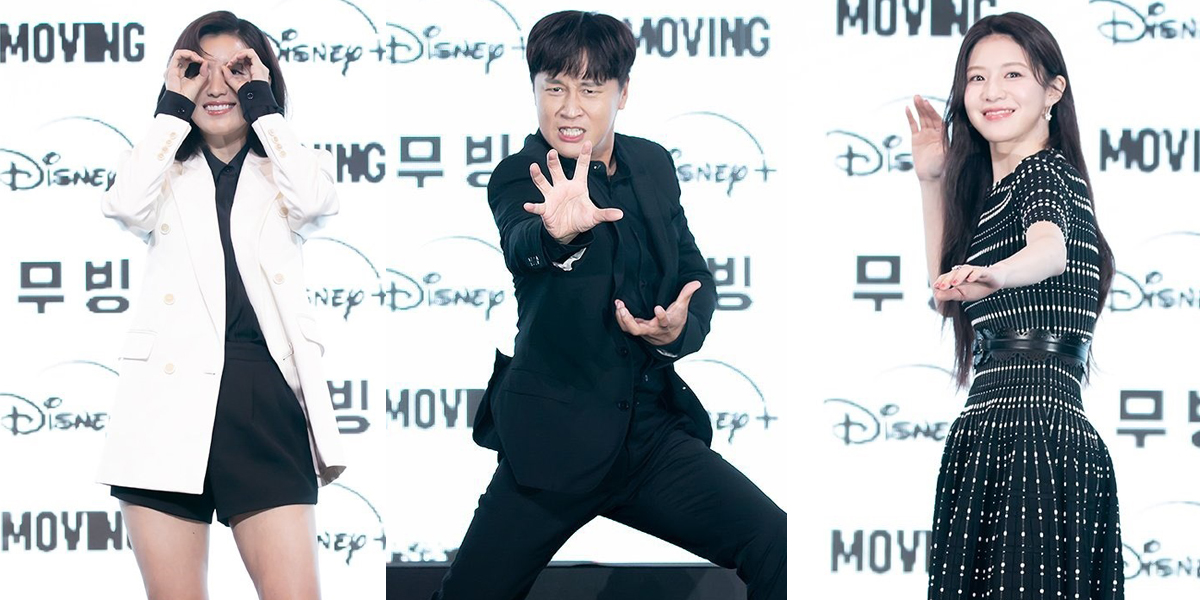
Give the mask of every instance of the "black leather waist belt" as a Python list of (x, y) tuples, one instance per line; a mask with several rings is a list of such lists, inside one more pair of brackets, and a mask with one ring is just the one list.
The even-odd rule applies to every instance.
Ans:
[(973, 365), (978, 366), (993, 358), (1016, 354), (1040, 357), (1054, 356), (1074, 362), (1082, 366), (1086, 364), (1091, 340), (1080, 336), (1066, 335), (1057, 335), (1043, 329), (1035, 329), (1024, 331), (1013, 330), (997, 332), (982, 329), (977, 331), (973, 355)]

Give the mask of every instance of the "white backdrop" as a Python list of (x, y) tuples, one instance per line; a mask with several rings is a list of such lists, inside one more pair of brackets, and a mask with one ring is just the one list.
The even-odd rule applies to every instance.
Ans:
[[(933, 491), (944, 434), (964, 402), (946, 375), (953, 350), (926, 302), (917, 185), (903, 164), (909, 141), (902, 106), (913, 93), (945, 98), (962, 32), (946, 12), (967, 4), (966, 26), (979, 15), (1020, 9), (1044, 21), (1058, 37), (1071, 69), (1100, 218), (1121, 270), (1095, 345), (1099, 368), (1085, 394), (1086, 410), (1112, 451), (1119, 481), (1130, 598), (1195, 598), (1200, 592), (1200, 488), (1192, 475), (1200, 442), (1200, 384), (1191, 373), (1198, 292), (1200, 133), (1194, 115), (1197, 0), (1173, 0), (1135, 11), (1115, 2), (875, 0), (860, 2), (614, 2), (577, 4), (630, 21), (641, 45), (618, 130), (674, 148), (690, 224), (721, 285), (722, 305), (703, 351), (678, 365), (714, 417), (715, 447), (791, 514), (792, 597), (922, 597)], [(517, 151), (536, 123), (521, 45), (537, 17), (567, 6), (546, 0), (244, 1), (234, 8), (277, 40), (291, 96), (289, 116), (301, 138), (340, 157), (342, 214), (306, 246), (308, 288), (327, 339), (326, 367), (353, 464), (337, 487), (323, 489), (318, 508), (323, 580), (328, 597), (382, 597), (385, 561), (443, 560), (456, 548), (495, 464), (494, 453), (473, 446), (470, 425), (496, 349), (511, 351), (516, 306), (482, 185), (499, 158)], [(149, 124), (166, 57), (180, 30), (196, 16), (225, 6), (207, 1), (181, 9), (141, 0), (102, 6), (67, 1), (6, 5), (0, 17), (0, 86), (0, 257), (0, 457), (8, 471), (0, 489), (0, 575), (6, 598), (136, 597), (141, 585), (106, 488), (91, 483), (116, 376), (115, 348), (129, 322), (122, 302), (94, 297), (136, 298), (145, 247), (100, 216), (97, 203), (120, 154)], [(624, 562), (691, 562), (696, 557), (621, 526), (597, 520), (572, 539), (555, 559)], [(228, 533), (214, 528), (210, 578), (213, 598), (254, 597)], [(100, 42), (116, 23), (115, 60)], [(1130, 137), (1122, 154), (1108, 157), (1127, 129)], [(1149, 429), (1142, 448), (1125, 430)]]
[[(240, 3), (235, 12), (259, 25), (276, 41), (290, 93), (289, 117), (302, 139), (328, 149), (339, 159), (342, 214), (305, 246), (310, 300), (327, 337), (326, 369), (353, 462), (338, 487), (323, 489), (317, 515), (329, 547), (322, 549), (322, 578), (330, 597), (381, 597), (385, 561), (442, 560), (457, 546), (495, 463), (494, 454), (472, 444), (470, 425), (497, 346), (511, 353), (516, 314), (511, 281), (497, 249), (497, 236), (483, 188), (495, 163), (518, 149), (536, 124), (523, 49), (526, 32), (540, 16), (563, 7), (553, 2), (292, 0)], [(0, 133), (0, 201), (12, 212), (0, 225), (5, 260), (0, 268), (4, 347), (0, 354), (0, 450), (11, 475), (0, 490), (3, 524), (0, 575), (19, 598), (74, 597), (103, 588), (107, 597), (135, 597), (141, 581), (120, 529), (104, 538), (119, 516), (106, 488), (91, 483), (119, 365), (113, 357), (131, 313), (97, 314), (100, 310), (125, 309), (139, 287), (144, 247), (99, 215), (98, 198), (110, 181), (118, 154), (148, 126), (171, 44), (191, 18), (223, 6), (208, 1), (183, 10), (145, 1), (98, 8), (79, 1), (6, 7)], [(783, 119), (747, 101), (746, 94), (789, 66), (775, 42), (789, 30), (781, 6), (734, 11), (718, 2), (694, 2), (685, 12), (633, 1), (593, 7), (630, 21), (642, 42), (620, 131), (657, 140), (675, 151), (692, 228), (721, 283), (721, 303), (706, 350), (678, 367), (712, 410), (718, 448), (785, 507), (792, 478), (783, 469), (792, 417), (785, 387), (789, 357), (758, 336), (789, 313), (781, 255), (769, 252), (789, 230), (781, 220), (762, 228), (757, 212), (782, 199), (790, 169)], [(570, 542), (557, 559), (638, 562), (699, 560), (683, 551), (609, 523), (596, 522)], [(214, 529), (210, 578), (213, 598), (251, 598), (253, 593), (227, 533)], [(90, 426), (60, 428), (59, 415), (90, 417)], [(116, 23), (116, 59), (102, 52), (111, 23)], [(109, 276), (87, 272), (89, 262), (114, 268)], [(71, 573), (47, 592), (44, 581), (59, 572)], [(42, 305), (31, 296), (62, 296)], [(78, 172), (88, 179), (65, 185)], [(96, 295), (117, 299), (86, 303)]]
[[(6, 3), (0, 21), (9, 27), (0, 71), (5, 90), (0, 128), (0, 169), (4, 170), (0, 199), (9, 216), (0, 227), (4, 260), (0, 267), (4, 348), (0, 353), (0, 452), (9, 476), (0, 489), (0, 577), (6, 581), (4, 598), (133, 598), (142, 594), (141, 580), (109, 489), (93, 482), (119, 365), (115, 356), (138, 297), (145, 246), (101, 216), (98, 201), (111, 180), (120, 151), (142, 137), (152, 117), (166, 59), (180, 31), (196, 16), (223, 7), (212, 1), (190, 6), (186, 12), (157, 2), (112, 3)], [(318, 519), (322, 584), (330, 597), (345, 597), (345, 589), (369, 597), (382, 597), (384, 584), (379, 565), (386, 559), (386, 533), (382, 519), (385, 483), (382, 479), (384, 424), (355, 398), (338, 411), (345, 444), (356, 467), (321, 492)], [(286, 65), (285, 70), (292, 97), (289, 113), (302, 140), (338, 142), (344, 136), (378, 127), (338, 89), (336, 76)], [(344, 321), (320, 311), (327, 338), (326, 370), (332, 384), (378, 378), (391, 371), (391, 362), (376, 349), (379, 316)], [(357, 194), (349, 188), (340, 191), (346, 214), (328, 229), (330, 236), (349, 231), (366, 246), (386, 243), (386, 224), (397, 214), (388, 194)], [(226, 528), (215, 524), (211, 537), (210, 592), (214, 598), (253, 598), (254, 592)], [(279, 31), (267, 18), (288, 8), (263, 4), (243, 8), (243, 16)], [(313, 243), (310, 278), (332, 270)], [(42, 307), (25, 297), (55, 296)], [(123, 297), (90, 304), (91, 298)]]
[[(511, 354), (516, 315), (511, 279), (497, 248), (498, 236), (483, 190), (470, 185), (471, 173), (490, 170), (495, 162), (471, 164), (487, 154), (473, 145), (492, 135), (492, 160), (520, 149), (526, 135), (537, 128), (532, 92), (522, 48), (525, 35), (540, 16), (565, 7), (561, 2), (504, 2), (507, 13), (493, 2), (464, 1), (422, 4), (402, 13), (405, 26), (415, 31), (437, 23), (442, 39), (484, 41), (505, 51), (494, 62), (421, 60), (404, 70), (410, 113), (418, 117), (398, 120), (400, 134), (441, 139), (442, 161), (429, 167), (444, 172), (442, 178), (398, 183), (403, 212), (390, 241), (391, 264), (413, 281), (426, 281), (436, 272), (437, 284), (421, 286), (427, 302), (396, 315), (403, 342), (394, 346), (399, 372), (387, 410), (392, 493), (387, 515), (397, 561), (443, 560), (457, 548), (496, 465), (495, 454), (471, 443), (471, 416), (491, 372), (495, 347)], [(790, 309), (783, 274), (788, 257), (772, 251), (790, 231), (782, 219), (762, 226), (760, 211), (782, 205), (790, 169), (784, 117), (747, 98), (748, 91), (767, 86), (790, 66), (779, 44), (793, 27), (782, 4), (764, 3), (740, 11), (714, 1), (679, 4), (622, 1), (581, 4), (579, 8), (601, 10), (631, 23), (641, 43), (630, 81), (629, 102), (617, 121), (618, 132), (650, 138), (675, 151), (689, 223), (721, 286), (721, 303), (704, 350), (677, 365), (712, 414), (717, 448), (786, 508), (791, 477), (784, 465), (795, 406), (787, 395), (789, 356), (771, 343), (762, 343), (762, 333), (785, 319)], [(601, 519), (583, 528), (554, 558), (622, 562), (687, 562), (699, 559), (658, 540)], [(482, 303), (438, 306), (437, 289), (478, 293)], [(781, 106), (783, 98), (771, 98), (767, 106)]]
[[(925, 279), (919, 190), (911, 170), (909, 129), (902, 109), (919, 93), (943, 109), (964, 27), (950, 24), (959, 13), (967, 26), (980, 16), (1018, 10), (1041, 20), (1060, 41), (1071, 76), (1099, 222), (1114, 249), (1118, 270), (1109, 311), (1100, 318), (1094, 346), (1097, 368), (1084, 394), (1085, 410), (1111, 451), (1116, 468), (1125, 549), (1127, 598), (1185, 600), (1200, 596), (1200, 485), (1190, 472), (1200, 458), (1200, 423), (1192, 337), (1200, 333), (1200, 272), (1195, 259), (1200, 247), (1200, 208), (1194, 78), (1175, 75), (1200, 59), (1196, 28), (1200, 2), (1176, 0), (1158, 3), (1075, 0), (938, 2), (829, 0), (816, 3), (804, 23), (806, 43), (822, 49), (804, 76), (818, 96), (812, 117), (798, 127), (816, 194), (800, 198), (807, 209), (803, 227), (824, 259), (812, 261), (812, 274), (796, 285), (809, 291), (809, 336), (828, 342), (824, 360), (799, 395), (808, 426), (801, 456), (819, 456), (819, 491), (803, 514), (814, 514), (791, 539), (794, 558), (819, 569), (818, 588), (849, 598), (923, 598), (934, 491), (945, 435), (966, 399), (951, 383), (952, 331), (942, 332)], [(1126, 129), (1136, 141), (1115, 159), (1109, 157)], [(1139, 447), (1133, 429), (1163, 430)], [(1175, 168), (1168, 151), (1182, 155)]]

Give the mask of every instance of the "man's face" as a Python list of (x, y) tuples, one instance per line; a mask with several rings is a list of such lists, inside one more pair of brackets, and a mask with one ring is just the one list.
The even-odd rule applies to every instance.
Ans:
[(613, 146), (615, 120), (618, 111), (624, 108), (628, 93), (628, 80), (624, 87), (619, 86), (616, 78), (603, 82), (578, 78), (563, 74), (548, 74), (543, 72), (536, 75), (533, 85), (540, 132), (550, 145), (562, 156), (573, 159), (579, 157), (584, 141), (592, 141), (592, 160), (609, 164)]

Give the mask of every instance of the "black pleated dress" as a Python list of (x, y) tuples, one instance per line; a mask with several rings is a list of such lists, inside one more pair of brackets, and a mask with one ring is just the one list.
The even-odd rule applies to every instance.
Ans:
[[(930, 560), (929, 599), (1115, 600), (1124, 598), (1121, 541), (1116, 487), (1110, 453), (1084, 414), (1080, 393), (1084, 367), (1065, 358), (1018, 355), (981, 363), (976, 369), (966, 406), (948, 434), (937, 489)], [(1065, 273), (1030, 286), (1000, 290), (964, 307), (976, 330), (998, 332), (1037, 329), (1091, 339), (1097, 315), (1099, 264), (1095, 221), (1082, 177), (1056, 150), (1047, 149), (1024, 159), (1014, 172), (996, 184), (986, 200), (966, 263), (990, 266), (1025, 247), (1025, 230), (1033, 223), (1047, 220), (1060, 226), (1066, 238), (1068, 257)]]

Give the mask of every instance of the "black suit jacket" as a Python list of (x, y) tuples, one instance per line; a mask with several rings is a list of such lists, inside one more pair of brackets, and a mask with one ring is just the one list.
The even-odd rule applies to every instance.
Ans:
[[(645, 139), (616, 135), (616, 161), (630, 168), (634, 192), (644, 217), (650, 249), (664, 273), (654, 300), (664, 308), (674, 301), (685, 283), (699, 280), (702, 286), (691, 298), (687, 323), (672, 357), (641, 339), (622, 332), (615, 319), (614, 300), (625, 274), (614, 257), (618, 246), (635, 242), (622, 237), (613, 223), (603, 223), (572, 241), (587, 250), (566, 270), (553, 264), (564, 257), (547, 255), (548, 238), (540, 217), (524, 210), (523, 203), (543, 201), (529, 175), (529, 164), (538, 163), (547, 175), (546, 156), (551, 147), (538, 133), (527, 137), (524, 149), (500, 162), (489, 180), (488, 199), (498, 227), (506, 265), (513, 275), (518, 309), (518, 332), (512, 359), (497, 352), (496, 364), (474, 424), (474, 440), (482, 446), (497, 450), (508, 460), (518, 484), (542, 489), (578, 493), (593, 490), (611, 468), (628, 431), (635, 376), (640, 366), (634, 345), (643, 344), (659, 368), (666, 369), (668, 406), (687, 415), (686, 430), (709, 445), (713, 434), (708, 415), (691, 389), (674, 372), (673, 361), (700, 348), (707, 334), (716, 304), (715, 282), (691, 234), (680, 203), (680, 190), (672, 157), (663, 147)], [(573, 175), (575, 161), (563, 158), (564, 172)]]

